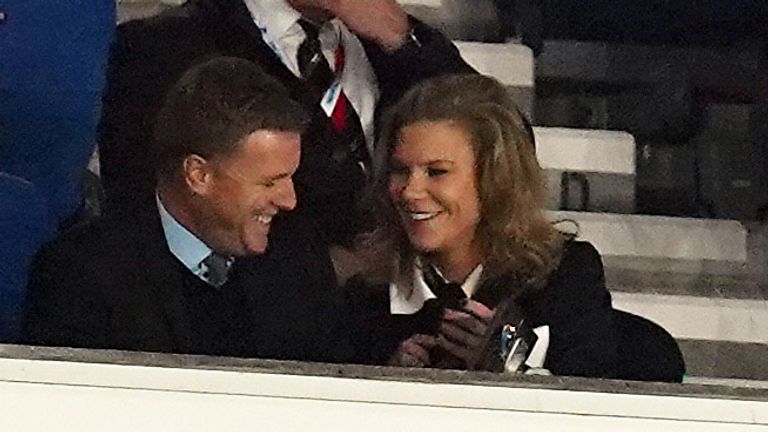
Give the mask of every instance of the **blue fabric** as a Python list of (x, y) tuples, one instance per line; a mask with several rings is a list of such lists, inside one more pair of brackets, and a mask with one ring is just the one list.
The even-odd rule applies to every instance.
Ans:
[(0, 173), (0, 341), (14, 341), (19, 334), (24, 296), (24, 288), (27, 282), (27, 273), (34, 255), (42, 244), (54, 235), (56, 226), (48, 211), (45, 201), (38, 192), (34, 185), (22, 179)]
[[(3, 224), (0, 228), (0, 254), (10, 262), (28, 263), (43, 243), (51, 238), (61, 223), (72, 217), (82, 204), (84, 171), (94, 147), (109, 47), (115, 29), (115, 0), (0, 0), (0, 8), (7, 16), (0, 24), (0, 172), (19, 178), (11, 182), (6, 177), (0, 209)], [(26, 279), (26, 266), (3, 267), (0, 276), (0, 333), (5, 341), (14, 332), (16, 316), (8, 316), (6, 306), (16, 308), (22, 298)], [(20, 226), (12, 226), (23, 221), (28, 237), (18, 238)], [(9, 241), (11, 237), (22, 242), (20, 247)]]
[(54, 216), (61, 222), (72, 215), (82, 203), (82, 173), (95, 144), (95, 132), (99, 117), (108, 51), (115, 25), (115, 0), (0, 0), (0, 7), (7, 17), (0, 25), (0, 138), (0, 170), (26, 179), (34, 183), (48, 202)]

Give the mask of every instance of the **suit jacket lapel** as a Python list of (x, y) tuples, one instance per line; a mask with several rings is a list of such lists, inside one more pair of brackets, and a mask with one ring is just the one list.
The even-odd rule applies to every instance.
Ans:
[(303, 80), (293, 74), (285, 65), (280, 58), (265, 42), (248, 9), (242, 0), (220, 0), (214, 5), (210, 5), (209, 0), (198, 0), (199, 3), (207, 8), (218, 7), (223, 20), (221, 27), (223, 38), (219, 45), (224, 51), (235, 50), (232, 54), (255, 62), (271, 76), (275, 77), (287, 87), (295, 99), (302, 102), (311, 109), (312, 116), (323, 119), (329, 132), (338, 135), (327, 116), (313, 96), (312, 92)]
[(517, 296), (525, 292), (525, 288), (516, 279), (513, 275), (502, 275), (490, 278), (483, 277), (479, 286), (475, 292), (472, 298), (477, 301), (491, 308), (498, 306), (502, 301), (511, 296)]
[(259, 65), (270, 75), (278, 79), (290, 89), (304, 86), (303, 81), (296, 77), (283, 63), (277, 54), (266, 44), (249, 11), (242, 0), (216, 0), (212, 3), (208, 0), (200, 0), (196, 2), (202, 7), (203, 13), (207, 13), (205, 9), (217, 9), (222, 21), (217, 30), (222, 38), (219, 45), (224, 52), (253, 61)]

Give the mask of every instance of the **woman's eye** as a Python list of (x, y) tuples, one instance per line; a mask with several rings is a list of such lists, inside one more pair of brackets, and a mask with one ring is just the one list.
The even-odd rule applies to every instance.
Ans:
[(439, 176), (447, 173), (448, 171), (445, 169), (434, 168), (430, 168), (427, 170), (427, 174), (431, 177)]

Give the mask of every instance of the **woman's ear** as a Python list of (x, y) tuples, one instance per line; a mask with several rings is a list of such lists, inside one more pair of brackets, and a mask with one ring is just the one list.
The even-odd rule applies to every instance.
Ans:
[(190, 154), (183, 161), (183, 174), (185, 182), (191, 191), (198, 195), (206, 195), (211, 189), (213, 185), (213, 166), (207, 159), (195, 154)]

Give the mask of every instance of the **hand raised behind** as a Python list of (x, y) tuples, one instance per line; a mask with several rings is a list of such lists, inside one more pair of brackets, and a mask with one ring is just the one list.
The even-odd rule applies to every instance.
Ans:
[(299, 11), (322, 11), (328, 15), (337, 17), (353, 32), (363, 38), (375, 42), (386, 51), (392, 52), (400, 48), (405, 41), (409, 29), (409, 25), (407, 16), (399, 4), (394, 0), (289, 0), (290, 4)]

